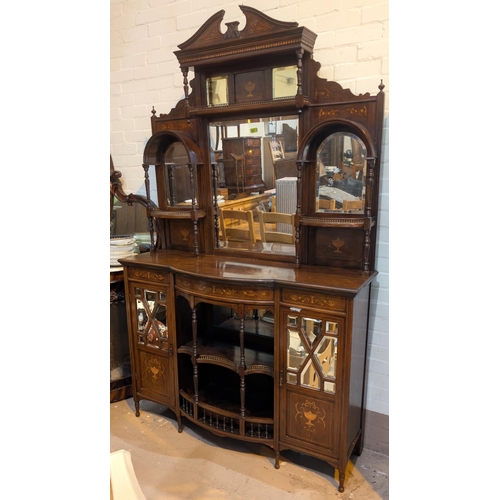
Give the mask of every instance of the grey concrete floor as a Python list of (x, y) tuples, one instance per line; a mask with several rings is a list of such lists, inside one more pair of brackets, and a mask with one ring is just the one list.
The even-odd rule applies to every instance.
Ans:
[(148, 500), (174, 500), (178, 499), (215, 500), (248, 500), (265, 498), (272, 500), (297, 499), (326, 500), (337, 499), (389, 500), (389, 460), (387, 456), (365, 449), (360, 457), (353, 456), (348, 467), (344, 493), (338, 493), (338, 476), (332, 477), (332, 467), (325, 462), (296, 452), (282, 451), (279, 470), (274, 468), (274, 452), (269, 447), (227, 438), (220, 438), (184, 419), (183, 432), (179, 434), (174, 414), (164, 406), (141, 400), (141, 416), (136, 418), (133, 400), (130, 398), (110, 404), (110, 453), (122, 449), (130, 452), (135, 473), (143, 493)]

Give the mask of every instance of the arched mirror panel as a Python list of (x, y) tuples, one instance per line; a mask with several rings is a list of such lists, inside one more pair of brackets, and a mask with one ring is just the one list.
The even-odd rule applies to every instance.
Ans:
[(324, 139), (318, 148), (316, 156), (316, 212), (333, 212), (364, 213), (366, 186), (365, 182), (367, 171), (367, 150), (363, 141), (355, 134), (343, 132), (335, 132)]
[(326, 214), (343, 217), (349, 214), (362, 216), (366, 215), (366, 208), (370, 206), (371, 181), (373, 173), (375, 149), (373, 139), (365, 127), (357, 123), (340, 119), (321, 124), (311, 130), (303, 140), (298, 152), (298, 160), (302, 165), (303, 195), (302, 214), (312, 217), (316, 214)]
[(145, 148), (143, 166), (146, 172), (147, 185), (146, 186), (148, 199), (156, 202), (160, 210), (166, 210), (170, 208), (187, 209), (198, 207), (198, 191), (197, 166), (200, 162), (198, 149), (194, 142), (188, 135), (181, 132), (174, 132), (169, 131), (158, 133), (152, 136)]

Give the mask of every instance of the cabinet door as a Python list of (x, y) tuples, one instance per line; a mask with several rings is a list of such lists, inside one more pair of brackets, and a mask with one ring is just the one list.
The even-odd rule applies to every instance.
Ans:
[(132, 284), (131, 308), (133, 321), (131, 326), (134, 355), (134, 367), (137, 393), (140, 397), (154, 401), (171, 405), (174, 401), (173, 335), (169, 331), (169, 317), (167, 303), (167, 292), (157, 287)]
[(282, 324), (281, 341), (282, 349), (280, 363), (280, 379), (281, 429), (280, 440), (299, 448), (318, 447), (317, 451), (334, 457), (338, 456), (338, 432), (340, 423), (339, 374), (339, 355), (341, 332), (344, 326), (342, 318), (335, 318), (313, 312), (289, 308), (282, 311), (281, 324)]

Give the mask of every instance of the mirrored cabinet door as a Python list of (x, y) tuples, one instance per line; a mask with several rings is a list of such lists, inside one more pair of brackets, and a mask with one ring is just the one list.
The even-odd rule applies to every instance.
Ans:
[(287, 313), (286, 318), (287, 349), (286, 354), (286, 383), (294, 385), (315, 389), (326, 393), (335, 394), (337, 389), (337, 363), (339, 326), (337, 322), (320, 318), (292, 313)]
[(137, 343), (143, 345), (168, 351), (169, 349), (169, 333), (167, 323), (167, 318), (166, 293), (163, 291), (134, 287), (135, 308), (136, 332)]

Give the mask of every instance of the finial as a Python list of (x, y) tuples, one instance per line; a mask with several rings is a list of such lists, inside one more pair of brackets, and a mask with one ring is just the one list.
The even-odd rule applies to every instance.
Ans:
[(156, 111), (153, 105), (152, 110), (153, 111), (151, 111), (153, 116), (156, 116)]

